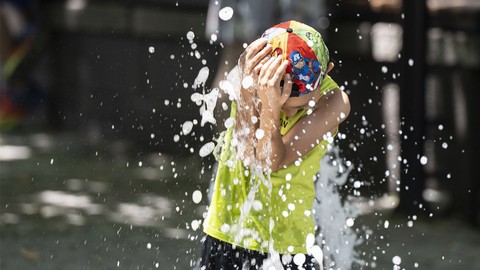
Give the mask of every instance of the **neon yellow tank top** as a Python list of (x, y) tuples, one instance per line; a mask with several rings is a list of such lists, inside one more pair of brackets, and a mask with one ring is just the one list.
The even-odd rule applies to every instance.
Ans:
[[(326, 152), (328, 142), (324, 140), (298, 161), (284, 168), (271, 173), (270, 177), (271, 189), (257, 179), (251, 179), (249, 169), (244, 167), (241, 161), (236, 159), (234, 151), (230, 151), (233, 132), (233, 127), (226, 131), (216, 177), (212, 200), (204, 222), (204, 232), (213, 237), (231, 244), (249, 249), (267, 253), (272, 251), (271, 248), (281, 254), (307, 253), (306, 246), (306, 239), (309, 234), (314, 235), (314, 222), (311, 213), (315, 194), (314, 183), (320, 167), (320, 161)], [(288, 119), (281, 113), (281, 134), (284, 135), (306, 114), (306, 110), (302, 110)], [(336, 83), (328, 76), (322, 82), (321, 89), (322, 95), (338, 87)], [(235, 103), (233, 103), (231, 117), (235, 117), (236, 109)]]

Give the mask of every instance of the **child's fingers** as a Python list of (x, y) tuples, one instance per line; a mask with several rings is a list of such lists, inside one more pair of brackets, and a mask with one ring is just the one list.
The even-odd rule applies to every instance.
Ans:
[(270, 80), (270, 84), (272, 85), (279, 86), (281, 81), (283, 78), (285, 74), (285, 70), (286, 70), (288, 64), (288, 60), (283, 60), (285, 61), (280, 62), (276, 69), (274, 74), (273, 75)]
[[(277, 56), (270, 64), (268, 68), (266, 70), (264, 76), (265, 79), (267, 80), (268, 86), (274, 86), (276, 85), (276, 81), (277, 79), (279, 85), (280, 80), (278, 80), (280, 77), (281, 76), (276, 76), (276, 72), (277, 73), (279, 68), (281, 68), (282, 64), (282, 56)], [(286, 66), (282, 69), (285, 70)]]
[(277, 57), (270, 57), (262, 66), (260, 70), (259, 75), (258, 77), (263, 80), (267, 81), (269, 78), (270, 71), (272, 66), (275, 62), (277, 59)]
[(285, 74), (284, 77), (284, 83), (282, 91), (282, 96), (284, 100), (286, 100), (290, 97), (292, 89), (293, 83), (292, 79), (290, 74)]
[(246, 55), (246, 59), (250, 59), (262, 49), (264, 48), (268, 41), (267, 39), (263, 38), (259, 38), (253, 42), (245, 49)]
[(264, 45), (268, 42), (267, 40), (263, 38), (259, 38), (251, 43), (252, 44), (248, 45), (240, 56), (238, 60), (238, 64), (241, 66), (245, 66), (250, 59), (251, 59), (252, 55), (254, 55), (260, 50), (266, 46)]
[(270, 44), (266, 44), (265, 47), (256, 54), (251, 59), (247, 60), (248, 62), (245, 72), (248, 74), (252, 73), (256, 66), (263, 62), (265, 62), (270, 58), (270, 54), (272, 50), (272, 46)]
[[(270, 54), (268, 55), (260, 60), (261, 61), (257, 64), (256, 68), (259, 66), (263, 66), (266, 62), (272, 58), (272, 57)], [(259, 69), (258, 71), (260, 71)]]
[(260, 62), (254, 67), (253, 74), (255, 75), (259, 75), (261, 69), (265, 64), (271, 57), (271, 55), (267, 55), (267, 56), (260, 60)]

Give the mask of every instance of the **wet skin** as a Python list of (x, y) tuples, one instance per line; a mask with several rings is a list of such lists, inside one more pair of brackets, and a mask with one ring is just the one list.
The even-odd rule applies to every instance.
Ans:
[[(329, 133), (333, 133), (349, 114), (350, 108), (348, 97), (341, 89), (335, 89), (322, 96), (319, 91), (315, 90), (308, 94), (298, 97), (290, 97), (293, 82), (290, 75), (284, 73), (288, 65), (288, 60), (283, 60), (281, 56), (271, 56), (272, 48), (265, 39), (261, 38), (251, 43), (240, 57), (239, 64), (243, 77), (252, 76), (253, 84), (241, 94), (239, 103), (244, 105), (239, 107), (237, 117), (245, 117), (249, 119), (253, 116), (258, 117), (258, 123), (240, 127), (247, 128), (253, 132), (258, 129), (262, 129), (266, 135), (258, 139), (256, 149), (250, 149), (250, 153), (260, 162), (269, 160), (271, 162), (264, 162), (265, 170), (275, 171), (293, 162), (310, 151)], [(304, 117), (283, 137), (280, 133), (280, 114), (281, 110), (289, 118), (300, 110), (305, 108), (312, 109), (312, 113)], [(255, 112), (255, 99), (260, 100), (260, 104)], [(333, 69), (333, 63), (329, 63), (327, 73)], [(282, 79), (284, 83), (282, 88), (281, 84)], [(266, 150), (271, 146), (271, 151)]]

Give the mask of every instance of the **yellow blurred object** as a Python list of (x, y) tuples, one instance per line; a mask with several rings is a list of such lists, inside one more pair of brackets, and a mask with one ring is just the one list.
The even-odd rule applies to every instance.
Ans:
[(38, 262), (40, 260), (40, 256), (39, 253), (33, 250), (25, 248), (21, 248), (20, 251), (23, 256), (28, 260), (34, 262)]

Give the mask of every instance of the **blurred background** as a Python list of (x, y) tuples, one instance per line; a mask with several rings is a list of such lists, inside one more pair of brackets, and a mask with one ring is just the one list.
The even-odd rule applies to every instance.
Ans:
[[(216, 137), (224, 122), (201, 125), (200, 106), (190, 99), (193, 93), (207, 94), (234, 63), (243, 43), (253, 41), (250, 37), (230, 39), (210, 28), (217, 18), (234, 23), (241, 14), (246, 1), (173, 0), (101, 1), (92, 0), (4, 1), (0, 5), (0, 81), (0, 269), (193, 269), (200, 251), (201, 223), (208, 201), (208, 192), (214, 161), (212, 156), (200, 157), (199, 150)], [(337, 141), (343, 159), (353, 165), (348, 183), (340, 189), (344, 195), (354, 197), (362, 213), (354, 223), (360, 232), (368, 231), (357, 251), (367, 264), (353, 269), (480, 269), (480, 212), (479, 139), (479, 94), (475, 79), (480, 75), (480, 2), (476, 0), (429, 0), (425, 1), (377, 0), (298, 0), (299, 13), (318, 8), (309, 23), (323, 34), (336, 67), (330, 74), (350, 97), (352, 112), (341, 128)], [(285, 0), (276, 2), (280, 7), (266, 11), (275, 19)], [(203, 67), (208, 67), (208, 79), (198, 75)], [(216, 8), (232, 6), (233, 14)], [(220, 115), (225, 112), (220, 99), (217, 106)]]

